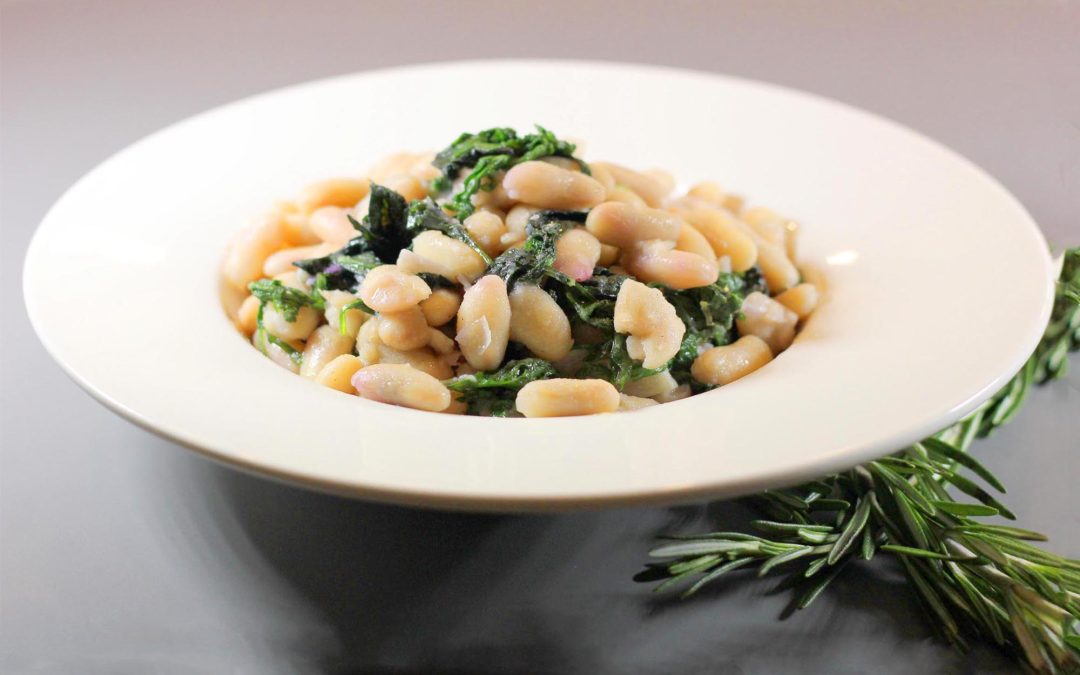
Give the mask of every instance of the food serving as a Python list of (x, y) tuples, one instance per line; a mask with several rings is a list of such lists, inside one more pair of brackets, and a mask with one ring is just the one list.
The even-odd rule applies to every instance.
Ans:
[(464, 134), (437, 154), (398, 153), (378, 163), (365, 178), (338, 178), (309, 185), (295, 201), (281, 203), (235, 238), (224, 258), (224, 282), (249, 292), (233, 316), (237, 328), (274, 363), (328, 387), (372, 400), (428, 411), (493, 416), (553, 417), (636, 410), (680, 399), (734, 382), (765, 365), (792, 344), (797, 330), (818, 304), (819, 287), (805, 281), (796, 261), (797, 223), (707, 182), (679, 194), (671, 174), (581, 160), (575, 146), (538, 125), (536, 133), (521, 135), (506, 127)]

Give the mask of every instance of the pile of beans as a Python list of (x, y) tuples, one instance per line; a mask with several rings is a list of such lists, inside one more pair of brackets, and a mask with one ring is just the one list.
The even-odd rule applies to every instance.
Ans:
[[(700, 385), (726, 385), (762, 367), (792, 343), (797, 329), (818, 304), (819, 289), (805, 282), (795, 264), (797, 224), (763, 207), (750, 207), (712, 183), (701, 183), (678, 195), (671, 175), (658, 171), (640, 172), (610, 163), (590, 163), (591, 176), (566, 157), (523, 162), (496, 177), (495, 186), (472, 197), (476, 210), (462, 222), (472, 239), (492, 258), (525, 242), (528, 217), (540, 209), (588, 211), (583, 225), (566, 231), (557, 241), (554, 268), (575, 280), (586, 281), (598, 266), (632, 277), (622, 284), (615, 303), (614, 330), (625, 335), (627, 352), (645, 368), (661, 368), (677, 354), (687, 329), (656, 284), (683, 290), (713, 284), (722, 272), (742, 273), (757, 266), (771, 293), (753, 292), (746, 297), (736, 323), (739, 338), (727, 345), (705, 345), (693, 363), (691, 375)], [(466, 244), (432, 229), (417, 236), (395, 261), (369, 271), (355, 293), (324, 290), (325, 310), (304, 305), (290, 322), (269, 303), (262, 308), (262, 331), (257, 330), (260, 301), (249, 294), (230, 309), (237, 328), (277, 364), (327, 387), (376, 401), (427, 411), (463, 413), (466, 407), (443, 382), (453, 377), (500, 368), (513, 341), (569, 376), (530, 382), (516, 394), (515, 411), (527, 417), (568, 416), (638, 409), (690, 396), (690, 385), (678, 383), (667, 371), (628, 383), (621, 391), (604, 379), (573, 379), (573, 364), (582, 360), (575, 347), (575, 328), (559, 304), (539, 286), (519, 283), (511, 291), (500, 277), (486, 274), (486, 260)], [(282, 202), (232, 241), (223, 266), (224, 281), (241, 297), (251, 282), (267, 277), (308, 293), (312, 279), (292, 263), (336, 251), (357, 234), (347, 216), (360, 220), (367, 212), (371, 181), (389, 187), (409, 200), (424, 199), (440, 174), (429, 155), (399, 154), (378, 163), (365, 178), (333, 179), (310, 185), (294, 201)], [(436, 274), (454, 282), (453, 287), (431, 287), (418, 274)], [(358, 298), (374, 313), (345, 307)]]

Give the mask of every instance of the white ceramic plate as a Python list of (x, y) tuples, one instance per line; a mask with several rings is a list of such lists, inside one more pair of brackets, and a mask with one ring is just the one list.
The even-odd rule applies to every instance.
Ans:
[[(150, 430), (228, 464), (339, 493), (399, 502), (474, 509), (558, 509), (729, 496), (809, 479), (887, 453), (947, 425), (978, 405), (1017, 371), (1038, 340), (1051, 306), (1051, 265), (1045, 242), (1026, 211), (995, 181), (958, 155), (894, 123), (834, 102), (761, 83), (668, 69), (595, 63), (521, 61), (456, 63), (358, 74), (285, 89), (219, 108), (159, 132), (112, 157), (72, 187), (46, 216), (30, 247), (24, 271), (25, 296), (33, 323), (46, 347), (74, 379), (108, 407)], [(237, 334), (219, 306), (217, 264), (231, 234), (276, 199), (294, 195), (308, 180), (361, 173), (373, 160), (392, 151), (438, 149), (462, 132), (501, 124), (525, 128), (536, 121), (567, 137), (586, 139), (585, 157), (671, 170), (684, 181), (711, 178), (803, 222), (802, 258), (825, 272), (829, 287), (826, 301), (793, 346), (768, 366), (732, 386), (642, 412), (567, 419), (486, 419), (424, 413), (370, 402), (319, 387), (272, 364)]]

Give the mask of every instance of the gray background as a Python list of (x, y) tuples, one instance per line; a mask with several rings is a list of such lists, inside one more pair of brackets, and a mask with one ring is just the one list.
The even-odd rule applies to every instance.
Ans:
[[(1073, 2), (743, 2), (727, 3), (638, 2), (301, 3), (197, 2), (23, 2), (2, 9), (2, 238), (0, 336), (2, 454), (0, 485), (0, 666), (6, 672), (87, 673), (493, 672), (762, 673), (791, 672), (1010, 672), (1015, 668), (990, 649), (959, 656), (931, 638), (896, 570), (884, 563), (856, 569), (806, 613), (778, 622), (787, 599), (771, 581), (723, 584), (690, 603), (667, 602), (630, 581), (656, 533), (680, 527), (698, 530), (745, 516), (736, 505), (532, 517), (447, 514), (346, 501), (252, 478), (206, 462), (113, 416), (76, 388), (46, 356), (27, 323), (20, 295), (22, 256), (37, 221), (66, 187), (105, 157), (151, 131), (214, 105), (305, 79), (405, 63), (494, 56), (563, 56), (638, 61), (733, 73), (803, 88), (885, 114), (940, 139), (990, 170), (1026, 204), (1053, 242), (1080, 244), (1080, 5)], [(1016, 422), (979, 446), (980, 457), (1005, 478), (1022, 523), (1050, 533), (1057, 551), (1080, 557), (1080, 516), (1071, 492), (1078, 472), (1080, 369), (1069, 378), (1038, 391)], [(79, 315), (93, 308), (71, 308), (72, 330), (79, 330)]]

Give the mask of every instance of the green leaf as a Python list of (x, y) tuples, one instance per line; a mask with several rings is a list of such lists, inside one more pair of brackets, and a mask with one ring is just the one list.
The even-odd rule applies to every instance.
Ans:
[(943, 456), (967, 468), (981, 478), (998, 491), (1002, 493), (1006, 492), (1005, 488), (995, 476), (970, 455), (936, 438), (926, 438), (922, 443), (929, 451)]
[(861, 499), (858, 503), (854, 512), (850, 519), (845, 525), (838, 538), (827, 556), (828, 564), (834, 566), (847, 551), (866, 525), (870, 512), (870, 503), (868, 499)]
[(932, 503), (939, 509), (952, 515), (961, 516), (965, 516), (986, 517), (998, 515), (999, 511), (995, 508), (981, 504), (962, 503), (951, 501), (944, 501), (934, 500)]

